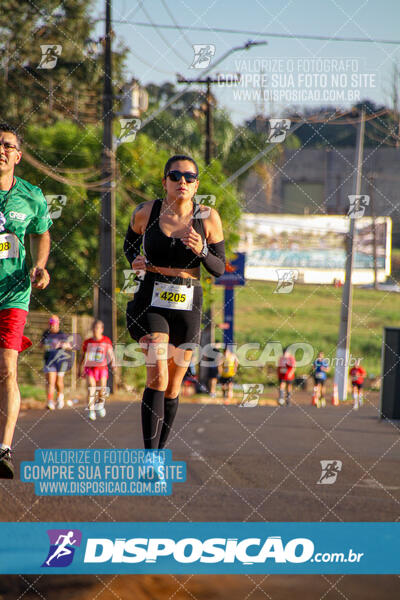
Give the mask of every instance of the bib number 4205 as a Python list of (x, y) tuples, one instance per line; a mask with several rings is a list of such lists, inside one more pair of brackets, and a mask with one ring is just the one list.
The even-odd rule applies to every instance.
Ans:
[(175, 302), (185, 302), (186, 300), (186, 294), (176, 293), (164, 291), (160, 294), (160, 298), (163, 300)]
[(165, 308), (169, 308), (179, 310), (191, 310), (193, 305), (193, 287), (188, 287), (185, 285), (180, 285), (161, 282), (155, 282), (153, 290), (151, 305)]

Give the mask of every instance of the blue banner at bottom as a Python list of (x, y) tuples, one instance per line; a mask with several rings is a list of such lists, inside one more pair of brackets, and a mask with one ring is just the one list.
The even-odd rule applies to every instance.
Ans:
[(338, 523), (204, 522), (189, 523), (137, 522), (17, 523), (0, 523), (0, 537), (2, 541), (0, 553), (0, 573), (9, 574), (274, 574), (400, 574), (400, 523)]

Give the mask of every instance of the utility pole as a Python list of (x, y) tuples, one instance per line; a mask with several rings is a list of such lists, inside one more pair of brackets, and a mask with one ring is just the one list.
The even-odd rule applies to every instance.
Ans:
[[(98, 318), (104, 322), (104, 332), (114, 343), (116, 339), (115, 280), (115, 203), (113, 135), (112, 133), (113, 111), (112, 66), (111, 38), (112, 34), (111, 27), (111, 0), (105, 0), (106, 15), (105, 30), (104, 73), (103, 114), (103, 144), (102, 167), (102, 177), (105, 181), (102, 191), (101, 200), (100, 241), (100, 270), (98, 308)], [(113, 380), (111, 375), (108, 383), (113, 392)]]
[(375, 205), (374, 201), (373, 188), (373, 183), (374, 179), (371, 174), (368, 178), (368, 193), (370, 200), (371, 211), (372, 221), (373, 243), (373, 255), (374, 277), (374, 288), (378, 290), (378, 268), (377, 245), (377, 227)]
[(359, 122), (355, 158), (356, 169), (354, 175), (354, 194), (356, 198), (353, 208), (353, 213), (349, 210), (350, 223), (346, 251), (346, 265), (345, 280), (343, 288), (339, 334), (339, 338), (337, 347), (335, 376), (334, 381), (338, 388), (339, 401), (343, 401), (347, 399), (349, 354), (351, 331), (352, 305), (352, 275), (355, 246), (355, 237), (356, 231), (355, 226), (356, 214), (359, 208), (359, 198), (361, 187), (365, 122), (365, 114), (364, 109), (362, 109)]
[[(206, 108), (205, 112), (206, 118), (205, 162), (208, 167), (211, 163), (213, 152), (214, 143), (213, 136), (213, 116), (212, 112), (213, 98), (211, 92), (211, 85), (225, 83), (228, 81), (223, 77), (219, 76), (218, 78), (207, 77), (203, 79), (186, 79), (180, 76), (177, 83), (193, 83), (206, 85)], [(215, 336), (213, 322), (212, 305), (208, 309), (203, 312), (203, 328), (201, 334), (201, 347), (203, 348), (208, 345), (215, 342)], [(201, 384), (207, 388), (208, 382), (208, 366), (200, 366), (199, 378)], [(237, 83), (241, 80), (239, 74), (236, 80), (233, 80), (233, 83)]]
[(180, 76), (178, 78), (178, 84), (201, 84), (206, 85), (206, 107), (205, 111), (206, 119), (206, 129), (205, 152), (205, 162), (208, 167), (211, 163), (213, 152), (213, 121), (212, 108), (213, 100), (211, 92), (211, 84), (238, 83), (240, 82), (240, 76), (238, 73), (236, 79), (228, 80), (220, 75), (217, 78), (207, 77), (203, 79), (187, 79)]
[(213, 128), (212, 105), (211, 86), (211, 82), (215, 83), (215, 80), (213, 80), (209, 77), (207, 77), (206, 82), (207, 87), (206, 96), (206, 134), (205, 157), (205, 162), (207, 166), (210, 165), (213, 152)]

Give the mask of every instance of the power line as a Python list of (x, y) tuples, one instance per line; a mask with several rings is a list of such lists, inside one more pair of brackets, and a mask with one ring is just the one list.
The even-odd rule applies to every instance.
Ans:
[(162, 69), (156, 67), (155, 65), (148, 62), (136, 53), (130, 48), (129, 51), (135, 57), (144, 64), (154, 70), (162, 74), (173, 75), (174, 75), (173, 71), (169, 71)]
[[(173, 51), (176, 56), (185, 63), (187, 63), (187, 59), (180, 54), (169, 42), (165, 37), (159, 30), (159, 26), (155, 24), (153, 22), (142, 1), (141, 3), (141, 7), (145, 15), (148, 19), (150, 22), (148, 25), (156, 30), (156, 31), (159, 36), (169, 49)], [(175, 28), (178, 27), (174, 25)]]
[(167, 29), (193, 31), (202, 31), (235, 34), (258, 35), (258, 36), (291, 39), (305, 39), (319, 41), (349, 42), (366, 43), (376, 43), (383, 44), (400, 45), (400, 40), (391, 40), (376, 38), (344, 37), (336, 37), (319, 35), (299, 34), (276, 33), (234, 29), (221, 28), (217, 27), (204, 27), (181, 25), (161, 24), (132, 21), (113, 19), (113, 23), (157, 28), (162, 29)]
[(182, 36), (191, 48), (192, 48), (192, 44), (185, 32), (183, 28), (178, 24), (174, 16), (172, 11), (169, 9), (168, 5), (165, 0), (161, 0), (164, 7), (174, 24), (179, 30)]

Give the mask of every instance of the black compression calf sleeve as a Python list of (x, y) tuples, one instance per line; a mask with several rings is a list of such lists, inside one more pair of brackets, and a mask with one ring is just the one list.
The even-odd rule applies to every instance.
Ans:
[(164, 391), (155, 390), (146, 386), (143, 395), (141, 407), (142, 426), (145, 449), (158, 449), (164, 416)]
[(179, 398), (178, 396), (175, 398), (165, 398), (164, 403), (164, 418), (160, 437), (159, 444), (159, 449), (164, 448), (168, 437), (171, 430), (173, 421), (174, 421), (178, 406)]
[(133, 231), (129, 224), (125, 238), (124, 245), (124, 252), (127, 259), (130, 265), (131, 265), (133, 261), (140, 253), (140, 249), (142, 241), (142, 235), (137, 233)]
[(206, 269), (213, 275), (217, 277), (221, 276), (225, 270), (225, 244), (223, 239), (221, 242), (208, 244), (208, 253), (206, 257), (202, 258), (202, 262)]

